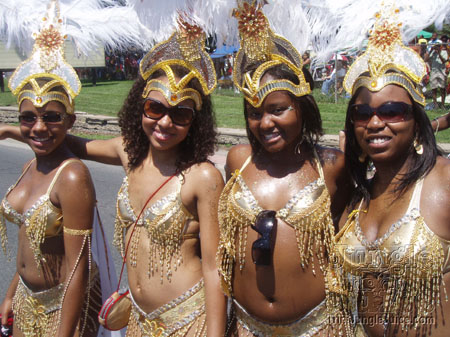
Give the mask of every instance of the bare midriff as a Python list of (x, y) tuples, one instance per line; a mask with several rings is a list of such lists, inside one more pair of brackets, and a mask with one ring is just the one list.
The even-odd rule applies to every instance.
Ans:
[(66, 275), (66, 265), (65, 261), (63, 236), (61, 235), (46, 238), (44, 242), (41, 246), (42, 253), (46, 261), (41, 263), (41, 269), (39, 269), (35, 261), (33, 252), (28, 238), (25, 232), (25, 226), (21, 226), (19, 230), (18, 241), (18, 246), (16, 264), (18, 273), (28, 288), (36, 292), (49, 289), (65, 281)]
[(249, 227), (245, 256), (245, 263), (243, 270), (239, 270), (239, 263), (235, 264), (234, 270), (233, 293), (235, 299), (254, 317), (269, 323), (289, 323), (300, 319), (313, 309), (325, 299), (324, 277), (319, 267), (319, 261), (314, 257), (315, 275), (313, 273), (312, 260), (304, 270), (300, 265), (299, 252), (294, 229), (278, 218), (278, 223), (273, 254), (273, 263), (269, 266), (257, 266), (253, 263), (251, 247), (254, 241), (258, 238), (258, 234)]
[[(172, 274), (170, 282), (166, 275), (167, 268), (165, 267), (161, 283), (161, 270), (159, 269), (149, 276), (149, 241), (146, 230), (142, 230), (140, 233), (137, 262), (136, 267), (130, 266), (127, 260), (127, 267), (129, 287), (135, 301), (144, 312), (149, 313), (180, 296), (190, 289), (202, 279), (202, 272), (200, 256), (200, 243), (198, 237), (193, 239), (192, 235), (187, 235), (180, 248), (181, 252), (182, 262), (176, 268), (174, 264), (177, 258), (173, 257), (171, 268)], [(194, 234), (189, 230), (193, 227), (191, 223), (187, 234)], [(126, 243), (129, 237), (127, 232)], [(160, 261), (159, 256), (157, 256), (157, 261)]]

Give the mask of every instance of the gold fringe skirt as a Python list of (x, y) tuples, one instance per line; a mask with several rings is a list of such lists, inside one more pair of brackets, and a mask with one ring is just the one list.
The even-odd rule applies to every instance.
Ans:
[[(25, 337), (51, 337), (56, 336), (60, 324), (61, 316), (62, 300), (66, 284), (62, 283), (49, 289), (38, 292), (34, 292), (26, 286), (22, 279), (20, 278), (13, 300), (13, 305), (14, 321), (15, 327), (19, 329)], [(97, 315), (101, 306), (101, 291), (100, 278), (96, 268), (92, 272), (90, 292), (89, 297), (87, 291), (85, 295), (85, 303), (83, 306), (78, 327), (79, 331), (85, 325), (84, 332), (94, 333), (98, 330), (99, 326)], [(88, 297), (90, 302), (87, 302)]]
[(155, 336), (162, 337), (185, 337), (193, 328), (197, 337), (206, 337), (206, 322), (205, 301), (204, 282), (201, 280), (184, 294), (152, 312), (147, 314), (139, 307), (131, 296), (133, 305), (127, 330), (126, 337), (151, 337)]

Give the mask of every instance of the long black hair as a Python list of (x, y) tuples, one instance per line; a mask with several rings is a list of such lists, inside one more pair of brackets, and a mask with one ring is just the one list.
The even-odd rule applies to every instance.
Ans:
[[(303, 144), (313, 147), (318, 143), (320, 137), (323, 135), (322, 122), (319, 110), (314, 98), (312, 95), (306, 95), (298, 97), (287, 91), (287, 92), (291, 98), (300, 109), (301, 117), (302, 115), (303, 124), (300, 136), (303, 136), (305, 140)], [(277, 65), (267, 70), (262, 76), (269, 74), (275, 79), (285, 79), (290, 81), (295, 84), (299, 84), (299, 78), (294, 74), (290, 68), (285, 65)], [(249, 128), (248, 117), (247, 104), (244, 98), (244, 114), (245, 118), (247, 135), (254, 154), (258, 153), (262, 148), (262, 146)], [(312, 91), (314, 87), (314, 82), (311, 75), (307, 69), (303, 66), (303, 71), (305, 78)], [(251, 66), (251, 69), (245, 70), (251, 72), (256, 70), (259, 64)]]
[[(412, 143), (409, 149), (408, 164), (408, 171), (399, 180), (398, 184), (394, 190), (395, 193), (402, 194), (419, 179), (429, 173), (436, 163), (436, 157), (441, 154), (437, 147), (430, 121), (421, 105), (414, 101), (408, 92), (410, 99), (413, 103), (413, 117), (415, 121), (416, 132), (415, 137), (423, 147), (423, 154), (418, 156)], [(366, 179), (366, 174), (369, 163), (369, 157), (362, 164), (358, 158), (362, 153), (357, 141), (354, 130), (354, 126), (351, 120), (350, 111), (350, 106), (354, 104), (362, 88), (361, 86), (354, 94), (348, 104), (345, 123), (346, 137), (345, 153), (346, 167), (351, 167), (350, 174), (356, 185), (356, 189), (351, 201), (351, 206), (354, 207), (361, 199), (370, 200), (370, 180)]]

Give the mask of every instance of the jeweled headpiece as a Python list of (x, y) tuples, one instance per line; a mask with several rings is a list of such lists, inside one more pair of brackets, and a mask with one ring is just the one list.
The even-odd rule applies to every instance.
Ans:
[[(426, 73), (426, 66), (419, 54), (404, 45), (401, 38), (401, 24), (398, 19), (399, 8), (389, 7), (384, 7), (380, 12), (376, 13), (376, 20), (373, 29), (369, 32), (370, 35), (366, 52), (359, 56), (348, 70), (343, 83), (345, 90), (353, 95), (359, 87), (365, 87), (371, 91), (379, 91), (386, 86), (390, 84), (395, 84), (404, 88), (418, 104), (425, 105), (425, 99), (423, 95), (419, 84)], [(368, 72), (368, 77), (362, 74)]]
[[(166, 75), (170, 84), (168, 86), (158, 79), (152, 79), (148, 81), (142, 95), (145, 99), (150, 91), (155, 90), (161, 92), (165, 97), (170, 105), (174, 106), (187, 99), (191, 99), (195, 102), (196, 110), (201, 110), (202, 102), (201, 94), (195, 89), (186, 87), (189, 82), (195, 77), (201, 85), (204, 96), (212, 93), (215, 88), (217, 83), (216, 74), (212, 60), (205, 50), (205, 44), (206, 36), (203, 30), (197, 26), (186, 22), (180, 17), (178, 20), (178, 29), (171, 35), (169, 39), (157, 45), (149, 52), (145, 55), (140, 64), (140, 73), (144, 80), (147, 80), (152, 74), (158, 70), (162, 70)], [(187, 69), (188, 73), (177, 81), (172, 66), (180, 66)]]
[[(235, 9), (234, 14), (238, 21), (241, 46), (236, 56), (233, 71), (233, 80), (235, 84), (244, 94), (245, 99), (254, 107), (259, 107), (262, 103), (268, 94), (274, 91), (284, 90), (289, 92), (298, 97), (311, 93), (311, 89), (309, 85), (306, 81), (302, 69), (302, 58), (291, 42), (273, 32), (267, 18), (262, 11), (263, 4), (259, 3), (255, 0), (250, 1), (238, 1), (238, 7)], [(260, 81), (267, 70), (278, 65), (285, 65), (299, 78), (299, 84), (296, 84), (291, 81), (286, 79), (274, 80), (267, 82), (261, 85)], [(252, 74), (248, 69), (253, 63), (257, 69)]]
[[(78, 95), (81, 89), (81, 84), (75, 71), (66, 61), (64, 55), (64, 41), (66, 37), (63, 32), (63, 22), (60, 16), (59, 4), (57, 0), (52, 0), (49, 4), (47, 14), (42, 20), (42, 24), (38, 33), (32, 34), (35, 41), (33, 50), (31, 56), (17, 67), (10, 79), (8, 84), (11, 91), (17, 98), (19, 106), (22, 101), (26, 99), (31, 101), (36, 107), (42, 107), (50, 101), (60, 101), (66, 108), (67, 113), (74, 113), (74, 107), (73, 99)], [(62, 86), (68, 94), (66, 95), (59, 91), (52, 90), (57, 86)], [(36, 80), (40, 78), (46, 78), (51, 80), (42, 85)], [(26, 84), (31, 84), (31, 89), (23, 90)]]

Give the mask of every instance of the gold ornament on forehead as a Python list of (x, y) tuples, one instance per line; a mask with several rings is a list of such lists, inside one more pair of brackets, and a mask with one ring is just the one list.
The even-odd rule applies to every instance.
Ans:
[[(266, 96), (275, 91), (288, 91), (297, 97), (309, 94), (311, 90), (309, 85), (306, 81), (302, 69), (303, 64), (301, 55), (289, 41), (280, 36), (275, 34), (271, 29), (267, 18), (262, 11), (262, 7), (267, 2), (263, 1), (258, 4), (254, 1), (248, 2), (242, 1), (234, 11), (233, 15), (238, 21), (240, 36), (241, 47), (235, 58), (235, 65), (233, 69), (233, 80), (235, 84), (244, 95), (245, 99), (253, 106), (257, 108), (261, 106)], [(286, 79), (274, 80), (269, 81), (261, 85), (261, 80), (264, 75), (269, 69), (280, 65), (286, 66), (297, 76), (299, 84), (296, 84)], [(247, 70), (253, 65), (256, 70), (252, 73)]]
[[(359, 56), (349, 69), (344, 79), (343, 83), (345, 90), (353, 95), (359, 87), (365, 87), (371, 91), (378, 91), (390, 84), (394, 84), (403, 87), (412, 96), (413, 100), (423, 105), (425, 104), (425, 99), (420, 88), (420, 83), (426, 72), (426, 67), (424, 62), (420, 56), (414, 51), (403, 44), (401, 30), (402, 25), (399, 21), (398, 15), (400, 11), (398, 8), (385, 5), (381, 11), (375, 14), (376, 21), (373, 29), (369, 31), (370, 35), (366, 52)], [(369, 72), (369, 76), (362, 76), (364, 72)]]

